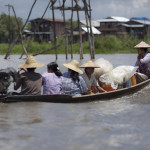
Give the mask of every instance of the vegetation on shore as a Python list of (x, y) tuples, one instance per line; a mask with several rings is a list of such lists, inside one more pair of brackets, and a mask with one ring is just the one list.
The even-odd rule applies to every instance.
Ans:
[[(123, 38), (117, 38), (116, 36), (110, 35), (109, 36), (99, 37), (95, 37), (95, 53), (98, 54), (105, 54), (124, 53), (136, 53), (135, 49), (133, 47), (141, 41), (141, 40), (133, 36), (127, 36)], [(53, 44), (51, 43), (41, 42), (43, 43), (38, 43), (34, 41), (31, 41), (27, 50), (29, 54), (33, 54), (49, 49), (53, 47)], [(58, 50), (58, 54), (65, 54), (65, 40), (64, 38), (59, 38), (56, 43), (61, 45), (57, 48)], [(13, 49), (11, 53), (12, 54), (21, 54), (23, 50), (22, 45), (20, 44), (16, 44)], [(0, 43), (0, 54), (6, 54), (7, 51), (9, 47), (9, 44)], [(90, 52), (89, 48), (89, 44), (87, 40), (86, 42), (83, 42), (83, 50), (84, 54), (88, 54)], [(73, 54), (78, 54), (79, 52), (79, 45), (80, 44), (76, 43), (74, 44), (73, 45)], [(146, 38), (142, 40), (146, 41), (144, 42), (150, 43), (150, 38)], [(47, 54), (54, 54), (55, 52), (56, 51), (52, 50), (46, 53)], [(71, 51), (71, 47), (69, 44), (68, 49), (68, 53), (72, 52)], [(25, 41), (25, 45), (27, 44)]]

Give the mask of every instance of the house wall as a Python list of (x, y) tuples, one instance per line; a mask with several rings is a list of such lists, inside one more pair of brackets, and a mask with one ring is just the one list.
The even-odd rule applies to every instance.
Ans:
[[(42, 19), (37, 19), (39, 20), (32, 20), (31, 23), (31, 31), (34, 32), (35, 32), (35, 36), (34, 34), (35, 40), (39, 41), (39, 42), (43, 40), (48, 41), (50, 41), (54, 39), (54, 26), (53, 21), (50, 21)], [(56, 36), (58, 37), (62, 34), (63, 34), (65, 29), (64, 24), (64, 22), (55, 22)], [(41, 34), (39, 32), (46, 32)], [(37, 31), (39, 33), (36, 33)], [(49, 32), (51, 33), (48, 33)]]
[[(99, 31), (100, 29), (102, 37), (104, 34), (104, 36), (107, 35), (114, 35), (118, 37), (120, 37), (130, 34), (132, 34), (138, 37), (139, 38), (144, 38), (145, 35), (150, 36), (150, 25), (145, 26), (140, 28), (136, 27), (130, 28), (132, 27), (126, 27), (122, 25), (121, 26), (121, 22), (101, 22), (100, 25)], [(130, 21), (125, 24), (133, 25), (137, 25), (142, 24), (134, 21)]]

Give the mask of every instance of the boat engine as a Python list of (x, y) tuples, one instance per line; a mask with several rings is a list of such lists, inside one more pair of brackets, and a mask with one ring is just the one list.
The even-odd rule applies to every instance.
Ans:
[(15, 69), (11, 67), (9, 67), (5, 69), (0, 69), (0, 93), (1, 95), (6, 94), (7, 94), (8, 88), (10, 86), (11, 82), (13, 82), (17, 80), (17, 73)]

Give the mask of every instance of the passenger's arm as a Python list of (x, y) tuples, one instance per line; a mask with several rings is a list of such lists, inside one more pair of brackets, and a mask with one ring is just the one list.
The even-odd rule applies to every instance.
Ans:
[(140, 59), (140, 62), (143, 63), (148, 63), (150, 60), (150, 54), (149, 53), (142, 59)]
[(20, 70), (17, 70), (17, 81), (14, 82), (14, 90), (20, 89), (19, 88), (21, 85), (21, 80), (20, 73), (19, 75)]
[(80, 82), (79, 80), (80, 84), (80, 88), (82, 93), (80, 94), (87, 94), (87, 87), (85, 82), (83, 78), (81, 76), (80, 78)]
[(101, 92), (108, 92), (102, 88), (103, 87), (97, 86), (98, 91)]

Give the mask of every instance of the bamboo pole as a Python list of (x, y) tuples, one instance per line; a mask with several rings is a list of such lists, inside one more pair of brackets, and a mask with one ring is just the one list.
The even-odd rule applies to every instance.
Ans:
[[(31, 41), (33, 37), (31, 35), (31, 38), (30, 36), (26, 46), (26, 50), (28, 48)], [(24, 51), (23, 51), (19, 59), (21, 59), (23, 57), (24, 53)]]
[(56, 61), (58, 57), (57, 56), (57, 52), (56, 41), (57, 43), (56, 38), (56, 34), (55, 21), (55, 16), (54, 9), (54, 5), (56, 1), (57, 0), (51, 0), (51, 6), (52, 10), (53, 22), (54, 36), (54, 45), (55, 49)]
[(88, 5), (86, 1), (87, 0), (83, 0), (83, 1), (85, 8), (85, 12), (86, 24), (88, 37), (90, 50), (90, 55), (92, 58), (92, 51), (91, 38), (89, 31), (89, 24), (88, 11)]
[[(19, 33), (17, 36), (10, 47), (9, 48), (4, 58), (5, 59), (7, 59), (11, 52), (14, 46), (15, 45), (19, 38)], [(35, 0), (33, 3), (29, 13), (26, 21), (24, 25), (21, 30), (22, 32), (24, 28), (25, 27), (28, 21), (34, 6), (37, 1), (38, 0)]]
[[(34, 54), (32, 55), (34, 56), (45, 53), (51, 50), (55, 49), (55, 47), (53, 47), (47, 50), (42, 51)], [(58, 44), (60, 45), (56, 45), (56, 47), (58, 47), (62, 44)]]
[[(68, 39), (66, 25), (65, 14), (65, 10), (63, 10), (63, 17), (65, 30), (65, 42), (66, 40), (65, 49), (66, 55), (66, 59), (68, 59)], [(63, 0), (63, 4), (62, 7), (65, 7), (65, 4), (66, 0)]]
[(91, 54), (92, 52), (91, 59), (95, 59), (95, 53), (94, 40), (94, 35), (92, 30), (91, 19), (91, 10), (90, 12), (91, 8), (91, 5), (90, 0), (87, 2), (89, 2), (88, 6), (89, 4), (89, 16), (90, 30), (91, 39), (92, 45), (92, 47)]
[[(71, 18), (71, 59), (73, 59), (73, 11), (72, 9)], [(73, 6), (73, 0), (72, 1), (72, 8)]]
[(15, 17), (18, 27), (21, 40), (21, 42), (24, 52), (26, 54), (26, 58), (28, 55), (27, 51), (24, 45), (22, 33), (19, 23), (17, 19), (15, 11), (13, 6), (12, 5), (12, 9), (14, 13)]
[(80, 59), (83, 59), (83, 52), (82, 43), (82, 39), (81, 26), (79, 14), (78, 7), (79, 7), (78, 2), (78, 0), (75, 0), (77, 9), (77, 17), (79, 30), (79, 36), (80, 38), (79, 45)]

